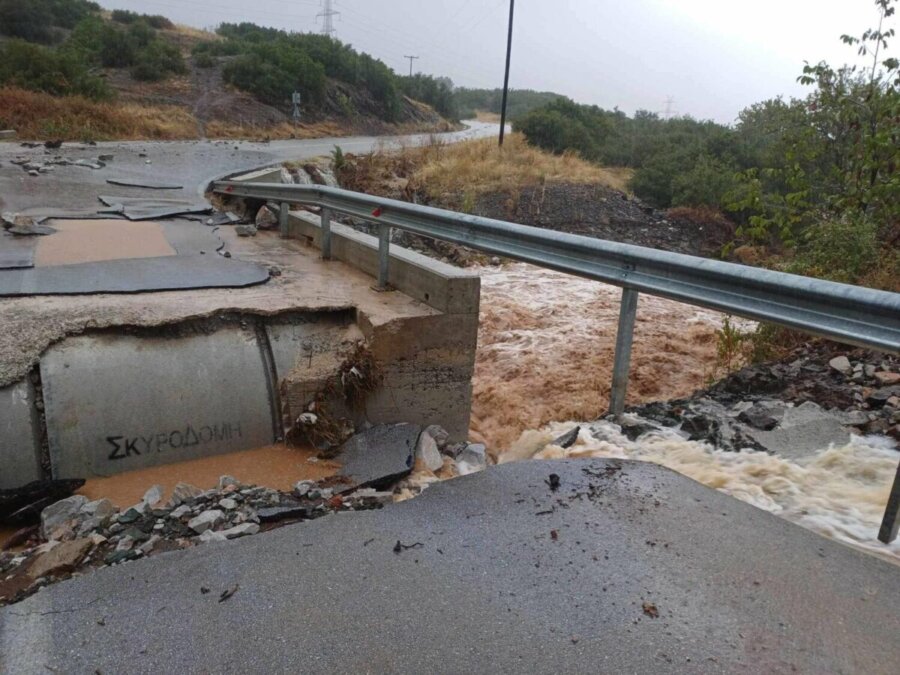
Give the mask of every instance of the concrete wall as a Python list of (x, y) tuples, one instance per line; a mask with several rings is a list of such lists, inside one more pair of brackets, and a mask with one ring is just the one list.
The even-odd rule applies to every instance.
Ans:
[[(479, 318), (480, 278), (476, 275), (398, 246), (392, 246), (388, 281), (393, 288), (437, 310), (431, 315), (392, 319), (387, 322), (374, 321), (364, 312), (359, 313), (358, 324), (376, 361), (382, 369), (383, 383), (365, 399), (363, 412), (354, 415), (373, 423), (411, 422), (424, 425), (441, 423), (456, 441), (466, 440), (470, 422), (472, 386)], [(376, 238), (340, 224), (332, 223), (332, 258), (349, 264), (375, 277), (378, 266), (378, 243)], [(291, 212), (283, 236), (300, 240), (321, 249), (321, 224), (317, 215), (304, 211)], [(303, 399), (296, 391), (309, 389), (302, 379), (287, 383), (285, 394), (297, 409), (289, 413), (300, 415), (299, 404)]]
[[(301, 287), (293, 287), (295, 311), (271, 314), (242, 311), (139, 329), (132, 326), (85, 332), (54, 344), (40, 357), (40, 391), (28, 379), (0, 390), (0, 488), (16, 487), (44, 476), (40, 459), (46, 451), (54, 478), (71, 478), (110, 475), (139, 468), (267, 445), (283, 436), (323, 390), (335, 392), (348, 357), (361, 349), (377, 364), (377, 385), (360, 399), (339, 401), (335, 411), (356, 425), (401, 422), (444, 425), (456, 441), (468, 436), (481, 280), (475, 275), (399, 247), (392, 247), (389, 282), (397, 291), (375, 292), (356, 271), (350, 283), (355, 290), (337, 305), (313, 298), (306, 306)], [(336, 223), (333, 227), (333, 258), (374, 277), (377, 269), (377, 239)], [(317, 247), (322, 235), (317, 215), (297, 212), (290, 216), (283, 235)], [(346, 275), (330, 263), (317, 260), (315, 252), (293, 253), (306, 261), (302, 274)], [(273, 284), (271, 293), (284, 293)]]

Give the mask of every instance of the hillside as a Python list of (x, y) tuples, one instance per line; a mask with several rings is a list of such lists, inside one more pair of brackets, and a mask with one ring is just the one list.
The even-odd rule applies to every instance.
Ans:
[[(21, 137), (75, 140), (133, 138), (247, 137), (272, 138), (446, 130), (455, 127), (453, 108), (448, 102), (449, 84), (426, 76), (399, 77), (380, 61), (321, 35), (290, 34), (249, 24), (223, 25), (214, 33), (177, 26), (164, 17), (117, 10), (109, 13), (87, 0), (35, 0), (26, 4), (0, 0), (0, 87), (5, 91), (0, 107), (0, 127), (17, 129)], [(293, 123), (291, 93), (302, 93), (301, 123)], [(427, 103), (433, 102), (451, 119), (447, 119)]]

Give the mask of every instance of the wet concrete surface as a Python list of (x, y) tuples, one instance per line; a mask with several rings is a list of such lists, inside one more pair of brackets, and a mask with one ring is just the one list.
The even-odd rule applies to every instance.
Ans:
[[(157, 556), (58, 584), (19, 604), (0, 609), (0, 649), (3, 672), (485, 672), (843, 672), (894, 673), (900, 658), (900, 586), (897, 568), (820, 537), (656, 465), (619, 460), (510, 463), (432, 487), (419, 498), (378, 511), (338, 515), (244, 539)], [(556, 491), (547, 484), (551, 472), (561, 477)]]
[[(380, 147), (389, 149), (429, 142), (430, 134), (405, 136), (325, 138), (310, 140), (289, 140), (266, 143), (237, 141), (127, 142), (103, 142), (93, 146), (77, 143), (66, 143), (58, 150), (21, 147), (18, 142), (0, 143), (0, 208), (7, 211), (41, 215), (85, 211), (102, 207), (97, 198), (99, 194), (127, 197), (161, 198), (161, 194), (153, 190), (107, 184), (107, 179), (151, 183), (167, 183), (184, 186), (179, 190), (165, 190), (165, 199), (187, 198), (195, 201), (211, 180), (289, 160), (307, 159), (330, 154), (337, 145), (350, 154), (368, 152)], [(51, 173), (32, 176), (9, 161), (20, 156), (39, 161), (59, 155), (73, 159), (95, 159), (101, 154), (114, 156), (104, 168), (95, 170), (79, 166), (55, 166)], [(434, 136), (448, 142), (491, 135), (499, 129), (497, 125), (471, 121), (469, 129)]]

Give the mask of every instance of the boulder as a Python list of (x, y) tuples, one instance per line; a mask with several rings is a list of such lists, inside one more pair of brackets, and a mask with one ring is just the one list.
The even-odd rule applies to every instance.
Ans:
[(56, 576), (69, 573), (75, 569), (82, 561), (93, 546), (92, 540), (83, 538), (62, 543), (39, 555), (29, 568), (27, 573), (30, 578), (35, 579), (46, 576)]
[(81, 495), (74, 495), (57, 502), (45, 508), (41, 513), (41, 531), (44, 537), (48, 539), (52, 538), (52, 533), (65, 526), (71, 527), (77, 522), (81, 509), (88, 503), (88, 499)]
[(225, 515), (222, 511), (215, 509), (211, 509), (203, 512), (188, 522), (188, 527), (199, 534), (211, 529), (223, 521)]
[(432, 435), (425, 430), (420, 436), (417, 443), (415, 456), (416, 462), (416, 469), (421, 470), (426, 469), (433, 472), (441, 469), (443, 465), (443, 459), (436, 441)]
[(484, 470), (488, 467), (486, 448), (483, 444), (470, 444), (459, 455), (457, 459), (457, 468), (460, 475), (466, 475)]
[(829, 362), (829, 366), (835, 370), (845, 375), (851, 374), (853, 369), (848, 357), (842, 355), (831, 359)]

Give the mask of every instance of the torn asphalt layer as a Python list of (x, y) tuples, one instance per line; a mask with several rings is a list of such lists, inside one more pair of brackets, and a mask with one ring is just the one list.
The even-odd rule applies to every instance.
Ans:
[[(420, 498), (378, 511), (330, 517), (244, 539), (219, 543), (111, 568), (57, 585), (0, 612), (2, 649), (9, 672), (84, 671), (230, 671), (303, 670), (319, 672), (392, 671), (406, 672), (481, 671), (487, 662), (495, 672), (752, 671), (795, 668), (801, 671), (891, 672), (899, 661), (900, 573), (894, 566), (844, 547), (656, 465), (624, 461), (516, 462), (431, 487)], [(561, 477), (559, 490), (551, 493), (543, 482), (551, 471)], [(240, 587), (225, 605), (217, 602), (222, 591)], [(535, 517), (534, 512), (553, 507), (551, 515)]]

